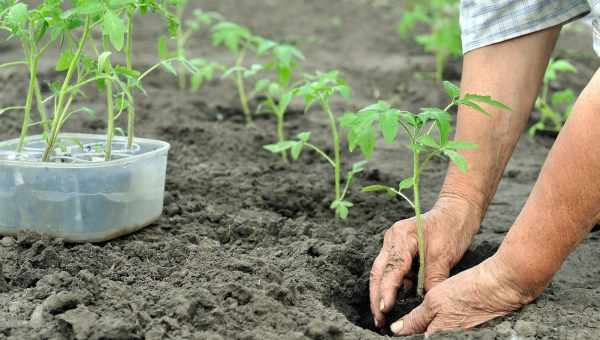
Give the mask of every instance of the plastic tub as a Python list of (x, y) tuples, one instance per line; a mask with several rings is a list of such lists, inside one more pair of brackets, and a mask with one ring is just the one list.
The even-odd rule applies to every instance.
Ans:
[(113, 143), (113, 159), (105, 163), (103, 153), (106, 137), (101, 135), (75, 134), (60, 134), (60, 149), (49, 162), (40, 162), (45, 143), (40, 135), (29, 137), (27, 146), (22, 154), (15, 154), (17, 139), (0, 143), (0, 235), (13, 235), (25, 231), (48, 235), (74, 242), (99, 242), (115, 238), (143, 228), (159, 218), (163, 209), (165, 181), (169, 144), (161, 141), (137, 138), (131, 151), (126, 148), (126, 138), (116, 136)]

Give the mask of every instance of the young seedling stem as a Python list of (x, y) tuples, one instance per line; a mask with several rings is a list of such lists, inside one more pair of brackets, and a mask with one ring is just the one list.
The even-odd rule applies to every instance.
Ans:
[(246, 125), (252, 125), (253, 121), (251, 112), (249, 108), (248, 100), (245, 88), (244, 81), (244, 74), (243, 65), (246, 53), (246, 49), (242, 48), (236, 61), (236, 66), (237, 70), (235, 71), (236, 75), (236, 84), (238, 91), (243, 112), (246, 121)]
[(336, 201), (340, 201), (343, 199), (341, 191), (341, 146), (340, 139), (337, 126), (337, 122), (335, 117), (331, 109), (328, 101), (324, 99), (321, 95), (319, 99), (322, 108), (323, 108), (326, 113), (329, 119), (330, 126), (332, 137), (334, 149), (334, 156), (333, 163), (334, 161), (335, 183), (335, 195)]
[[(115, 118), (114, 115), (113, 92), (113, 85), (112, 80), (106, 78), (105, 82), (106, 90), (106, 98), (107, 120), (107, 139), (105, 147), (105, 161), (110, 161), (112, 153), (112, 146), (115, 129), (114, 122)], [(106, 68), (106, 72), (109, 73), (110, 71), (110, 66), (107, 62)]]
[[(129, 71), (133, 71), (133, 18), (135, 11), (130, 9), (127, 16), (128, 20), (127, 43), (125, 48), (126, 60), (126, 66)], [(134, 131), (135, 127), (135, 119), (136, 115), (135, 108), (135, 102), (131, 102), (127, 107), (128, 121), (127, 134), (128, 140), (127, 145), (128, 149), (132, 149), (135, 135)], [(129, 87), (132, 88), (132, 80), (129, 78), (128, 83)]]
[(37, 63), (34, 59), (36, 58), (30, 55), (29, 58), (30, 59), (29, 76), (30, 77), (28, 89), (24, 111), (22, 128), (21, 131), (19, 141), (17, 148), (17, 153), (21, 153), (23, 151), (26, 141), (31, 120), (31, 111), (34, 98), (37, 81)]
[(44, 152), (42, 159), (43, 162), (47, 162), (55, 147), (61, 126), (65, 122), (63, 121), (66, 111), (73, 99), (73, 96), (70, 97), (65, 106), (65, 101), (72, 78), (77, 69), (81, 55), (86, 44), (89, 36), (91, 25), (91, 21), (88, 15), (85, 20), (82, 36), (79, 42), (77, 50), (71, 62), (66, 75), (59, 92), (55, 109), (55, 114), (53, 118), (50, 135), (47, 142), (47, 146)]

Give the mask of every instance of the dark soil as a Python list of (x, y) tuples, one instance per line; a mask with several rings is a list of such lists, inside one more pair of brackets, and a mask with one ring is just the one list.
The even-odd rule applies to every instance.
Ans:
[[(197, 94), (181, 94), (176, 89), (176, 81), (164, 73), (149, 79), (146, 86), (150, 96), (139, 98), (138, 135), (172, 142), (164, 217), (139, 233), (101, 244), (72, 244), (32, 235), (0, 240), (0, 339), (258, 339), (381, 339), (372, 329), (367, 293), (369, 268), (380, 247), (384, 230), (396, 221), (412, 215), (407, 206), (386, 198), (352, 191), (351, 200), (356, 204), (347, 222), (336, 222), (328, 208), (332, 187), (331, 170), (314, 154), (306, 152), (300, 161), (287, 166), (261, 148), (274, 140), (274, 122), (260, 118), (254, 128), (244, 128), (231, 83), (215, 80)], [(208, 0), (192, 2), (206, 9), (216, 10), (270, 38), (295, 42), (307, 53), (307, 70), (340, 68), (356, 91), (352, 104), (334, 103), (337, 111), (355, 109), (380, 97), (408, 109), (443, 104), (444, 95), (430, 79), (434, 61), (411, 42), (400, 42), (394, 31), (401, 8), (385, 0), (288, 1), (262, 0)], [(549, 288), (536, 302), (513, 314), (468, 332), (431, 337), (441, 339), (600, 339), (600, 239), (594, 232), (569, 258)], [(474, 244), (457, 270), (472, 266), (494, 253), (529, 193), (553, 139), (545, 138), (532, 141), (523, 137)], [(407, 173), (408, 153), (399, 146), (382, 148), (355, 187), (382, 182), (392, 183)], [(574, 59), (580, 74), (561, 80), (579, 91), (598, 64), (590, 56), (590, 34), (571, 30), (556, 53)], [(297, 102), (288, 124), (288, 133), (311, 130), (317, 143), (327, 143), (327, 125), (319, 111), (303, 114)], [(140, 21), (138, 66), (151, 65), (155, 60), (155, 40), (164, 27), (149, 16)], [(20, 103), (25, 88), (23, 72), (5, 72), (0, 75), (0, 105)], [(446, 164), (437, 162), (425, 177), (425, 204), (432, 205), (445, 173)], [(193, 43), (194, 52), (223, 62), (230, 59), (223, 51), (211, 48), (205, 36)], [(19, 115), (2, 116), (0, 139), (17, 136)], [(103, 132), (104, 124), (84, 118), (67, 126), (69, 131)], [(401, 300), (393, 317), (399, 317), (417, 303), (414, 299)], [(13, 43), (1, 47), (3, 62), (19, 54)], [(458, 80), (461, 68), (454, 61), (445, 72), (451, 80)], [(55, 76), (49, 61), (44, 64), (43, 79), (48, 80)], [(102, 109), (101, 100), (92, 101), (91, 106)]]

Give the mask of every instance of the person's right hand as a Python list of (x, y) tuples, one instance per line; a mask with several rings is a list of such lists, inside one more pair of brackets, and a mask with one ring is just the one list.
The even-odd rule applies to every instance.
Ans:
[[(430, 211), (422, 215), (425, 232), (426, 248), (426, 258), (425, 291), (431, 290), (434, 286), (447, 279), (451, 270), (464, 255), (479, 227), (482, 219), (482, 211), (478, 208), (459, 197), (441, 197)], [(415, 218), (397, 222), (385, 232), (383, 246), (373, 265), (370, 276), (370, 305), (376, 327), (380, 328), (385, 326), (385, 316), (393, 307), (396, 301), (398, 289), (411, 287), (416, 283), (407, 277), (411, 268), (412, 262), (418, 253), (417, 233)]]

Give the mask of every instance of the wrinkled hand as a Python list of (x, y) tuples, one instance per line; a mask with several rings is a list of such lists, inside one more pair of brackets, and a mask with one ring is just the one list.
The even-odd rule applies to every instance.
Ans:
[[(425, 227), (426, 249), (426, 257), (425, 290), (428, 291), (448, 278), (451, 268), (455, 266), (468, 248), (481, 222), (481, 211), (460, 198), (440, 198), (432, 210), (422, 216)], [(389, 312), (395, 304), (398, 289), (403, 288), (407, 289), (415, 284), (408, 276), (414, 257), (418, 254), (416, 224), (414, 218), (398, 222), (385, 232), (383, 247), (373, 265), (370, 278), (370, 295), (371, 309), (376, 327), (383, 327), (385, 323), (385, 314)]]
[(442, 331), (459, 330), (467, 330), (490, 320), (510, 313), (531, 302), (542, 290), (525, 290), (517, 285), (511, 270), (495, 255), (482, 263), (443, 282), (428, 292), (423, 303), (401, 319), (391, 325), (391, 330), (396, 335), (409, 335), (425, 332), (426, 336)]

